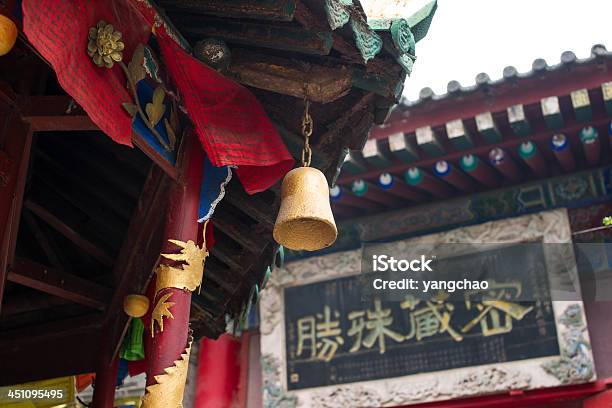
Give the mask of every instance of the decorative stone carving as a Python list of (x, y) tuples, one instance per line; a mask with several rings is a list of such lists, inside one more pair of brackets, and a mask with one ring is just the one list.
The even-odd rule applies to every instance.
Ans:
[(262, 354), (261, 361), (263, 376), (263, 404), (264, 408), (292, 408), (296, 407), (297, 401), (297, 397), (293, 395), (289, 395), (283, 390), (281, 385), (278, 381), (278, 377), (280, 374), (280, 360), (271, 354)]
[(555, 377), (563, 384), (583, 383), (592, 379), (594, 375), (594, 369), (590, 352), (591, 348), (588, 339), (585, 338), (586, 326), (584, 323), (583, 312), (579, 304), (571, 304), (564, 311), (559, 320), (565, 330), (562, 334), (564, 340), (560, 358), (550, 361), (545, 362), (541, 365), (545, 371)]
[(439, 398), (444, 396), (448, 399), (495, 392), (510, 389), (527, 389), (531, 383), (531, 375), (515, 370), (507, 370), (491, 367), (477, 370), (472, 369), (448, 384), (442, 383), (435, 378), (428, 381), (415, 384), (411, 383), (409, 387), (396, 385), (388, 385), (381, 389), (364, 386), (346, 386), (338, 387), (326, 392), (316, 393), (313, 402), (313, 408), (326, 408), (349, 407), (362, 408), (394, 406), (410, 403), (415, 403)]

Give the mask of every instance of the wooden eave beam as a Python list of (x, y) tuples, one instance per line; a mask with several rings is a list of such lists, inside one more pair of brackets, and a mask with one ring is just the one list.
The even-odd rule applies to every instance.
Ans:
[[(89, 117), (80, 107), (76, 106), (69, 110), (72, 105), (72, 98), (67, 95), (60, 95), (50, 96), (31, 96), (25, 103), (20, 106), (20, 112), (23, 121), (29, 124), (32, 130), (36, 132), (57, 131), (100, 131), (97, 125), (94, 124)], [(178, 177), (177, 169), (149, 145), (144, 138), (133, 131), (132, 136), (132, 143), (142, 151), (157, 165), (175, 181)]]
[(187, 11), (191, 13), (199, 13), (231, 18), (258, 19), (282, 21), (291, 21), (296, 7), (296, 0), (272, 0), (263, 2), (250, 0), (225, 0), (221, 2), (217, 0), (163, 0), (159, 3), (165, 8), (171, 10), (175, 9)]
[(460, 101), (452, 95), (448, 95), (445, 99), (434, 101), (424, 101), (421, 105), (409, 108), (409, 116), (404, 116), (401, 106), (393, 112), (387, 126), (373, 128), (370, 134), (371, 138), (381, 139), (398, 132), (411, 133), (418, 128), (426, 126), (435, 127), (459, 118), (472, 118), (484, 112), (505, 112), (508, 107), (519, 104), (526, 106), (532, 104), (539, 104), (542, 98), (553, 96), (565, 96), (578, 89), (593, 89), (600, 88), (601, 84), (612, 80), (612, 74), (610, 70), (596, 68), (589, 64), (571, 68), (572, 73), (568, 74), (566, 70), (560, 70), (549, 73), (544, 77), (538, 75), (513, 81), (506, 80), (507, 84), (489, 87), (486, 92), (475, 91), (461, 97)]
[(8, 280), (12, 282), (80, 304), (100, 310), (104, 310), (111, 297), (111, 290), (105, 287), (71, 274), (69, 274), (58, 269), (51, 268), (26, 259), (17, 259), (9, 269)]
[(188, 37), (202, 38), (207, 37), (219, 38), (229, 43), (249, 45), (266, 48), (296, 52), (313, 55), (328, 55), (333, 46), (333, 36), (329, 29), (318, 31), (307, 30), (298, 26), (266, 24), (236, 20), (206, 18), (190, 14), (181, 14), (173, 16), (173, 22), (182, 28), (182, 32)]
[(48, 211), (42, 206), (29, 200), (26, 200), (23, 205), (34, 214), (45, 222), (72, 242), (78, 247), (105, 265), (111, 266), (115, 263), (113, 257), (104, 250), (95, 244), (85, 238), (71, 227), (66, 224), (56, 216)]
[(318, 65), (297, 63), (291, 60), (243, 51), (232, 50), (232, 62), (228, 71), (240, 82), (245, 85), (302, 99), (306, 97), (313, 102), (322, 103), (332, 102), (348, 94), (352, 87), (351, 71), (348, 67), (330, 68)]
[(71, 97), (62, 95), (30, 96), (27, 101), (20, 107), (20, 111), (23, 121), (29, 124), (33, 132), (52, 131), (86, 131), (99, 130), (97, 126), (92, 122), (88, 116), (79, 106), (75, 105)]

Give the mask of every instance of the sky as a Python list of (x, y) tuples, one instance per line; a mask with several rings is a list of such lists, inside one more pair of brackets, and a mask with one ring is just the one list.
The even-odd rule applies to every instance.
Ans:
[(520, 73), (529, 71), (534, 58), (544, 58), (550, 66), (559, 63), (562, 52), (569, 50), (574, 52), (578, 58), (588, 58), (592, 44), (603, 44), (612, 53), (612, 0), (438, 0), (438, 8), (427, 36), (416, 45), (417, 60), (411, 76), (406, 82), (404, 96), (410, 100), (416, 100), (421, 89), (425, 87), (431, 87), (436, 94), (444, 94), (449, 81), (457, 80), (464, 86), (474, 85), (477, 73), (486, 72), (492, 80), (501, 79), (504, 66), (513, 65)]

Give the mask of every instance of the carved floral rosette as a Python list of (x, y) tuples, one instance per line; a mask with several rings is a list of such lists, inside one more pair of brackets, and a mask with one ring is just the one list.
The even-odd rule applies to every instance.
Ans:
[[(401, 377), (291, 391), (287, 391), (286, 376), (282, 288), (358, 274), (361, 267), (361, 250), (351, 250), (292, 262), (274, 274), (261, 298), (261, 342), (265, 408), (304, 406), (316, 408), (357, 407), (389, 407), (507, 392), (511, 390), (524, 390), (588, 382), (596, 378), (582, 300), (552, 301), (560, 352), (559, 356), (546, 357), (412, 375)], [(420, 245), (443, 244), (455, 243), (476, 244), (480, 243), (497, 244), (539, 241), (546, 243), (571, 243), (571, 231), (566, 209), (559, 209), (499, 221), (495, 221), (387, 244), (414, 251)], [(545, 246), (544, 253), (548, 269), (562, 266), (569, 272), (574, 287), (579, 287), (573, 251), (568, 251), (571, 245)], [(564, 247), (563, 253), (553, 248)]]

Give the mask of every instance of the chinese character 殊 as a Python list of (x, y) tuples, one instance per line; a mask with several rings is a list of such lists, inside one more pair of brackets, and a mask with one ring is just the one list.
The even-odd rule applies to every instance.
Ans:
[(308, 316), (298, 319), (297, 324), (297, 331), (298, 341), (297, 356), (302, 356), (308, 349), (310, 353), (309, 358), (317, 358), (326, 361), (330, 361), (334, 356), (340, 345), (344, 345), (344, 340), (341, 335), (341, 331), (338, 311), (333, 312), (336, 320), (332, 320), (332, 314), (329, 306), (325, 306), (323, 314), (318, 314), (316, 316)]
[[(351, 327), (348, 332), (348, 336), (356, 336), (356, 339), (349, 352), (355, 352), (359, 350), (362, 345), (368, 348), (372, 348), (375, 343), (378, 342), (379, 350), (380, 354), (384, 354), (386, 350), (385, 340), (387, 336), (398, 342), (402, 342), (404, 338), (402, 335), (388, 328), (393, 322), (393, 318), (391, 315), (391, 309), (383, 309), (380, 300), (376, 299), (374, 302), (374, 310), (360, 311), (354, 311), (349, 313), (348, 317), (351, 322)], [(365, 330), (369, 331), (364, 335)]]

